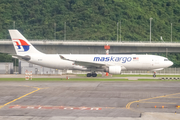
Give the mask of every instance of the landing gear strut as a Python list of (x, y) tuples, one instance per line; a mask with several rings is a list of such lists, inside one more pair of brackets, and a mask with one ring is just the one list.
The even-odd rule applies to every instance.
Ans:
[(92, 76), (93, 77), (97, 77), (97, 74), (94, 72), (90, 73), (86, 73), (88, 74), (85, 76), (90, 77)]
[(153, 77), (156, 77), (156, 72), (154, 72)]

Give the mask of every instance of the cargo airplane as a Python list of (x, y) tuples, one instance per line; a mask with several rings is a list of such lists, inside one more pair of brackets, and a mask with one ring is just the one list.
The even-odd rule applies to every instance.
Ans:
[[(120, 54), (117, 55), (93, 54), (46, 54), (39, 51), (17, 30), (9, 30), (10, 35), (17, 55), (13, 55), (14, 58), (20, 59), (28, 62), (31, 63), (42, 66), (56, 69), (60, 69), (75, 70), (89, 71), (91, 72), (87, 73), (87, 77), (95, 77), (97, 76), (96, 72), (107, 72), (111, 74), (121, 74), (122, 69), (123, 70), (141, 70), (154, 71), (154, 72), (168, 67), (173, 65), (173, 62), (170, 61), (166, 58), (161, 56), (153, 55), (133, 55), (126, 54), (128, 55)], [(155, 77), (155, 73), (153, 76)]]

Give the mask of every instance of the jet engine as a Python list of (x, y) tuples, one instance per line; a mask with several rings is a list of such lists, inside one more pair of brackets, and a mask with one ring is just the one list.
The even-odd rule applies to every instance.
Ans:
[(110, 67), (106, 68), (105, 72), (109, 72), (111, 74), (120, 74), (121, 72), (121, 66), (108, 66)]

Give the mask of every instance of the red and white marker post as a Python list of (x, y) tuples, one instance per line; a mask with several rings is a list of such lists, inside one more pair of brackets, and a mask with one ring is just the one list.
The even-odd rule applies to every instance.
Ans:
[[(104, 48), (106, 51), (106, 55), (109, 55), (110, 46), (108, 44), (104, 46)], [(106, 76), (109, 76), (109, 74), (110, 73), (106, 72)]]
[(104, 48), (106, 51), (106, 55), (109, 55), (110, 46), (108, 44), (104, 46)]

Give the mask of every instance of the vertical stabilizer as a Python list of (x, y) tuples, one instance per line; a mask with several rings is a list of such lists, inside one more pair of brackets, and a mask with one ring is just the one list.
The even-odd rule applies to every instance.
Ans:
[(23, 35), (17, 30), (9, 30), (10, 35), (15, 49), (17, 55), (21, 55), (36, 54), (43, 54), (37, 50)]

